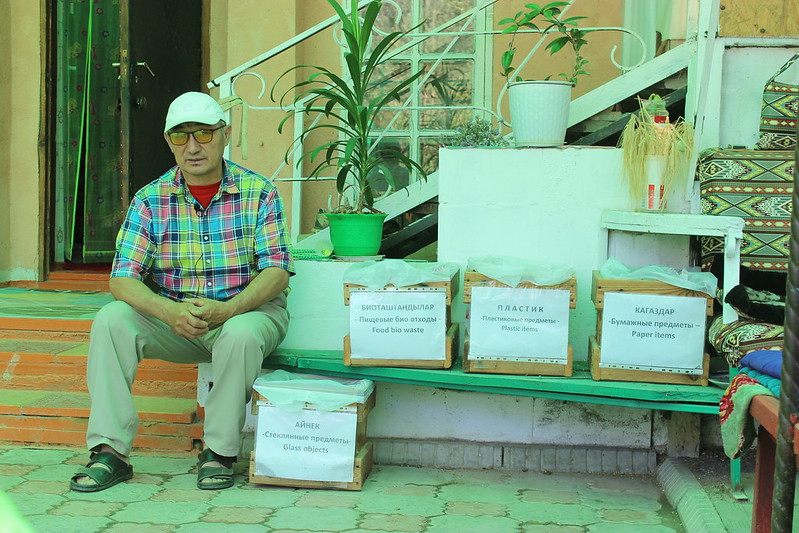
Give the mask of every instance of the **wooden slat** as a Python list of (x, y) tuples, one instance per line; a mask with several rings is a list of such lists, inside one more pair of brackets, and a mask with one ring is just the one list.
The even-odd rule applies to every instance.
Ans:
[(464, 341), (463, 371), (470, 373), (485, 373), (519, 375), (529, 376), (533, 375), (544, 376), (555, 376), (570, 377), (572, 374), (573, 362), (573, 349), (569, 345), (566, 364), (517, 361), (486, 360), (484, 359), (469, 359), (469, 341)]
[(799, 35), (799, 3), (794, 1), (776, 0), (725, 0), (721, 3), (719, 15), (720, 36), (727, 37), (794, 37)]
[[(464, 303), (471, 303), (472, 288), (477, 286), (486, 287), (497, 287), (508, 288), (510, 286), (474, 270), (469, 270), (464, 273), (464, 282), (463, 299)], [(570, 290), (570, 296), (569, 305), (572, 309), (576, 308), (577, 280), (573, 277), (568, 280), (560, 284), (544, 286), (535, 284), (530, 282), (521, 282), (516, 288), (525, 289)]]
[(691, 290), (654, 280), (637, 280), (602, 278), (599, 271), (593, 271), (591, 296), (597, 310), (604, 309), (604, 297), (606, 292), (622, 292), (632, 294), (648, 294), (704, 298), (706, 301), (706, 316), (713, 316), (713, 298), (703, 292)]

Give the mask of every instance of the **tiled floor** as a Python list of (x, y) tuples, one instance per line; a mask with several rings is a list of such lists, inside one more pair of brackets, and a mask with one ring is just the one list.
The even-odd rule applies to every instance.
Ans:
[(667, 533), (684, 531), (676, 512), (669, 505), (654, 476), (616, 476), (589, 474), (552, 474), (482, 470), (450, 470), (376, 465), (361, 492), (293, 489), (248, 484), (243, 474), (245, 462), (239, 461), (236, 487), (222, 491), (202, 491), (195, 488), (195, 456), (187, 454), (169, 456), (133, 455), (134, 479), (102, 492), (86, 494), (70, 492), (67, 481), (73, 472), (87, 460), (85, 452), (75, 448), (37, 448), (1, 447), (0, 452), (0, 487), (37, 533), (71, 533), (112, 532), (125, 533), (212, 532), (229, 533), (299, 531), (490, 533), (516, 532), (535, 533)]

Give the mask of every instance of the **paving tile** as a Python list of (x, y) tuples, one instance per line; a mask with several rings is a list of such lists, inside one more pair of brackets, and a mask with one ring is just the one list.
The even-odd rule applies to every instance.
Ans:
[(203, 502), (160, 502), (151, 500), (129, 503), (125, 508), (111, 516), (115, 521), (126, 521), (136, 523), (175, 524), (185, 524), (199, 521), (200, 517), (208, 510), (208, 506)]
[(449, 515), (484, 516), (505, 516), (507, 512), (507, 508), (505, 504), (491, 503), (469, 502), (449, 502), (446, 507), (445, 512)]
[(610, 491), (598, 491), (581, 495), (580, 504), (597, 509), (630, 509), (647, 510), (656, 511), (662, 506), (658, 500), (644, 494), (638, 494), (626, 492)]
[(443, 513), (446, 502), (439, 499), (402, 497), (402, 498), (379, 493), (375, 493), (368, 498), (363, 499), (357, 506), (357, 510), (366, 513), (391, 514), (417, 514), (427, 516), (433, 516)]
[(439, 489), (439, 486), (423, 485), (404, 485), (402, 486), (392, 486), (376, 489), (385, 494), (400, 497), (420, 497), (431, 498), (435, 497)]
[(438, 498), (449, 501), (475, 502), (508, 504), (520, 501), (519, 500), (517, 487), (508, 485), (474, 484), (463, 484), (459, 483), (442, 486), (438, 493)]
[(618, 522), (623, 522), (637, 524), (660, 524), (661, 520), (657, 513), (638, 510), (626, 509), (607, 509), (599, 512), (600, 516), (603, 521)]
[(190, 471), (197, 463), (196, 457), (187, 458), (187, 457), (176, 458), (164, 457), (138, 456), (134, 453), (130, 458), (136, 472), (155, 474), (162, 474), (171, 475), (184, 474)]
[(35, 531), (44, 532), (73, 533), (91, 533), (103, 531), (110, 521), (107, 517), (64, 516), (42, 515), (38, 515), (29, 517), (29, 521)]
[(533, 489), (534, 490), (523, 490), (520, 495), (520, 501), (525, 502), (554, 503), (576, 503), (580, 495), (577, 491), (569, 491), (555, 490), (549, 491)]
[(63, 496), (47, 494), (32, 494), (8, 492), (6, 494), (22, 515), (28, 517), (45, 513), (51, 509), (62, 504), (66, 500)]
[(150, 501), (192, 502), (203, 501), (208, 501), (214, 497), (214, 491), (205, 490), (201, 490), (196, 488), (190, 489), (165, 489), (159, 492), (152, 497)]
[(0, 455), (0, 464), (34, 465), (38, 466), (59, 464), (71, 458), (75, 455), (75, 451), (56, 449), (16, 448), (11, 448)]
[(174, 526), (161, 524), (137, 524), (126, 522), (117, 522), (106, 529), (102, 533), (172, 533), (175, 531)]
[[(196, 485), (197, 481), (197, 474), (183, 474), (171, 475), (163, 472), (164, 480), (161, 486), (166, 489), (197, 489)], [(152, 476), (149, 474), (145, 474), (145, 476)], [(138, 472), (136, 472), (136, 476), (138, 476)], [(135, 465), (134, 470), (136, 471)]]
[(524, 523), (532, 522), (541, 524), (552, 523), (563, 525), (584, 525), (592, 524), (600, 520), (597, 512), (593, 509), (576, 504), (528, 503), (511, 504), (508, 508), (508, 516)]
[(299, 497), (295, 505), (302, 507), (328, 507), (351, 508), (355, 507), (362, 499), (362, 495), (356, 492), (334, 491), (309, 491)]
[(527, 524), (522, 527), (521, 532), (524, 533), (584, 533), (585, 530), (579, 526), (567, 526), (548, 524), (544, 525), (540, 524)]
[[(220, 526), (216, 523), (193, 523), (176, 527), (173, 531), (175, 533), (220, 533)], [(226, 533), (271, 533), (272, 530), (262, 525), (250, 524), (226, 524), (221, 532)]]
[(54, 494), (59, 495), (69, 492), (69, 487), (66, 481), (63, 480), (59, 481), (26, 481), (16, 486), (8, 492), (16, 493), (39, 494)]
[(19, 476), (25, 476), (38, 468), (38, 465), (5, 464), (2, 468), (2, 477)]
[[(61, 481), (62, 483), (69, 480), (74, 475), (77, 470), (76, 465), (66, 464), (58, 464), (54, 465), (50, 465), (36, 469), (24, 476), (29, 480), (48, 481)], [(3, 467), (4, 475), (6, 469)]]
[(430, 518), (428, 525), (425, 531), (427, 533), (451, 533), (455, 532), (460, 533), (513, 532), (518, 531), (519, 522), (505, 517), (478, 517), (455, 515), (443, 515)]
[(266, 488), (262, 490), (244, 490), (236, 488), (232, 488), (222, 491), (218, 491), (214, 497), (209, 503), (214, 506), (241, 507), (260, 507), (277, 508), (290, 506), (294, 505), (303, 492), (294, 489), (280, 488)]
[(626, 524), (616, 523), (618, 524), (608, 523), (598, 523), (588, 527), (587, 533), (677, 533), (683, 531), (682, 528), (678, 530), (670, 527), (661, 525)]
[(367, 481), (371, 481), (382, 486), (401, 485), (408, 483), (419, 485), (438, 485), (450, 481), (452, 477), (451, 471), (403, 466), (375, 465), (371, 474)]
[(360, 524), (360, 529), (383, 532), (406, 532), (415, 533), (423, 531), (428, 518), (422, 516), (414, 515), (392, 514), (365, 514)]
[(139, 483), (135, 482), (135, 473), (133, 480), (126, 482), (120, 483), (102, 491), (86, 493), (71, 491), (67, 493), (67, 497), (72, 500), (106, 501), (107, 502), (140, 502), (147, 501), (157, 493), (163, 489), (159, 486)]
[(227, 507), (220, 506), (211, 508), (209, 512), (200, 519), (205, 522), (210, 522), (230, 524), (261, 524), (273, 513), (273, 509), (264, 507), (253, 508)]
[(342, 531), (355, 528), (358, 524), (360, 515), (357, 511), (350, 509), (328, 508), (318, 508), (311, 512), (306, 508), (290, 507), (275, 510), (266, 523), (269, 528), (276, 529), (305, 529), (327, 531)]
[(18, 476), (0, 476), (0, 491), (8, 491), (12, 489), (18, 485), (25, 482), (26, 480), (25, 478)]
[(48, 514), (55, 515), (83, 516), (90, 517), (107, 517), (124, 507), (122, 503), (75, 501), (67, 501), (58, 507), (51, 510)]

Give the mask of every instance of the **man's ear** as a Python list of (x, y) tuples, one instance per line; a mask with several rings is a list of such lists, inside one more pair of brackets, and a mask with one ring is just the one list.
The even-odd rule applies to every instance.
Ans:
[(228, 125), (224, 127), (223, 131), (225, 135), (225, 142), (224, 144), (226, 147), (231, 140), (232, 138), (232, 125)]
[(169, 140), (167, 132), (164, 132), (164, 139), (171, 151), (172, 146)]

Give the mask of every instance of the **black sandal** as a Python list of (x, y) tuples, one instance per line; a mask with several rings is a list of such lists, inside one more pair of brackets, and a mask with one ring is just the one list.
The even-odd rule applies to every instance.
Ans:
[[(70, 480), (70, 489), (79, 492), (95, 492), (104, 490), (120, 482), (131, 479), (133, 475), (133, 469), (131, 465), (126, 463), (115, 454), (107, 451), (105, 452), (93, 452), (90, 456), (90, 460), (86, 467), (81, 468)], [(85, 476), (96, 482), (92, 485), (85, 485), (78, 483), (78, 479)], [(107, 466), (108, 470), (98, 467), (93, 467), (97, 464), (101, 464)]]
[[(233, 486), (234, 482), (233, 477), (233, 465), (236, 461), (236, 457), (226, 457), (215, 453), (209, 447), (198, 454), (198, 469), (197, 488), (205, 490), (212, 490), (225, 489)], [(218, 462), (224, 466), (221, 467), (213, 467), (204, 465), (214, 461)], [(202, 483), (202, 481), (211, 478), (220, 478), (220, 480)]]

